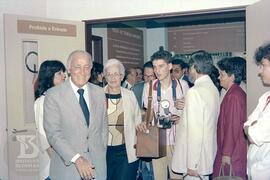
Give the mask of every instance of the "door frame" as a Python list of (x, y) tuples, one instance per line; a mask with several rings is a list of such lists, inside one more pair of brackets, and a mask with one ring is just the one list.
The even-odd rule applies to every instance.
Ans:
[(108, 18), (88, 20), (84, 20), (85, 24), (85, 32), (86, 42), (85, 46), (87, 52), (92, 53), (92, 29), (94, 25), (106, 24), (110, 24), (117, 23), (119, 26), (119, 23), (128, 22), (145, 21), (149, 21), (150, 24), (154, 22), (154, 20), (158, 20), (162, 19), (168, 22), (170, 21), (170, 19), (176, 22), (181, 20), (180, 24), (184, 25), (203, 24), (209, 23), (213, 23), (213, 19), (216, 22), (226, 22), (245, 20), (245, 11), (247, 6), (237, 6), (239, 7), (222, 8), (194, 11), (180, 12), (166, 13), (146, 15), (132, 16), (112, 18)]

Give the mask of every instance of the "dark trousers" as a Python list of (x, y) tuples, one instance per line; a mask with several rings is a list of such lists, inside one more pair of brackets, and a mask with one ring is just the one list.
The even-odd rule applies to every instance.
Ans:
[(139, 164), (137, 176), (137, 180), (154, 180), (153, 168), (151, 159), (147, 158), (142, 158), (139, 160)]
[(138, 167), (138, 160), (134, 162), (130, 163), (128, 163), (127, 154), (126, 150), (125, 145), (120, 145), (118, 146), (108, 146), (107, 149), (107, 154), (106, 158), (107, 162), (107, 180), (135, 180), (136, 178)]

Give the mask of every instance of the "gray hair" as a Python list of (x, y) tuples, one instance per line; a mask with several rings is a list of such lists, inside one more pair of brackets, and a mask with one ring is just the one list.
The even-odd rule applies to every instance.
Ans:
[(107, 70), (111, 67), (115, 65), (116, 66), (119, 68), (119, 72), (124, 78), (125, 73), (125, 69), (124, 66), (119, 60), (115, 59), (109, 59), (104, 65), (104, 72), (103, 70), (105, 77), (107, 74)]
[(211, 74), (212, 70), (213, 61), (211, 55), (207, 52), (203, 50), (200, 50), (193, 53), (192, 54), (189, 62), (190, 66), (190, 68), (193, 64), (195, 69), (197, 73), (202, 74), (207, 74), (207, 75)]
[(79, 58), (84, 58), (88, 59), (90, 63), (90, 67), (92, 68), (93, 64), (91, 55), (87, 52), (82, 50), (76, 50), (71, 53), (70, 54), (67, 61), (67, 68), (69, 69), (71, 64), (74, 59)]

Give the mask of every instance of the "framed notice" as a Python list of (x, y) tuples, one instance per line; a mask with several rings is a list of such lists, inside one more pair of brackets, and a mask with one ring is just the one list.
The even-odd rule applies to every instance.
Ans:
[(108, 59), (115, 58), (119, 60), (124, 64), (125, 68), (134, 67), (142, 67), (143, 65), (144, 60), (143, 31), (138, 29), (129, 27), (130, 28), (107, 28), (108, 46)]
[(168, 28), (168, 42), (169, 50), (177, 53), (188, 54), (198, 50), (205, 50), (209, 52), (245, 52), (245, 22), (235, 22), (233, 23), (226, 23), (214, 24), (198, 25), (188, 26), (174, 27)]

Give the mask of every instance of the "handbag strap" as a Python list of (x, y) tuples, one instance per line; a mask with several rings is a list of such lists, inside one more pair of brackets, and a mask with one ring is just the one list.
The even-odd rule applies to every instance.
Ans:
[(153, 114), (152, 107), (152, 83), (153, 85), (152, 79), (149, 83), (148, 99), (148, 103), (145, 117), (144, 122), (145, 120), (146, 124), (147, 128), (148, 128), (150, 124), (150, 120)]
[[(190, 176), (187, 174), (185, 174), (182, 179), (184, 180), (187, 176)], [(203, 179), (200, 174), (198, 177), (200, 180), (204, 180)]]
[[(225, 176), (224, 170), (225, 164), (221, 164), (220, 171), (219, 172), (219, 176)], [(227, 164), (229, 165), (229, 176), (234, 176), (233, 170), (232, 169), (232, 165), (231, 164)]]

